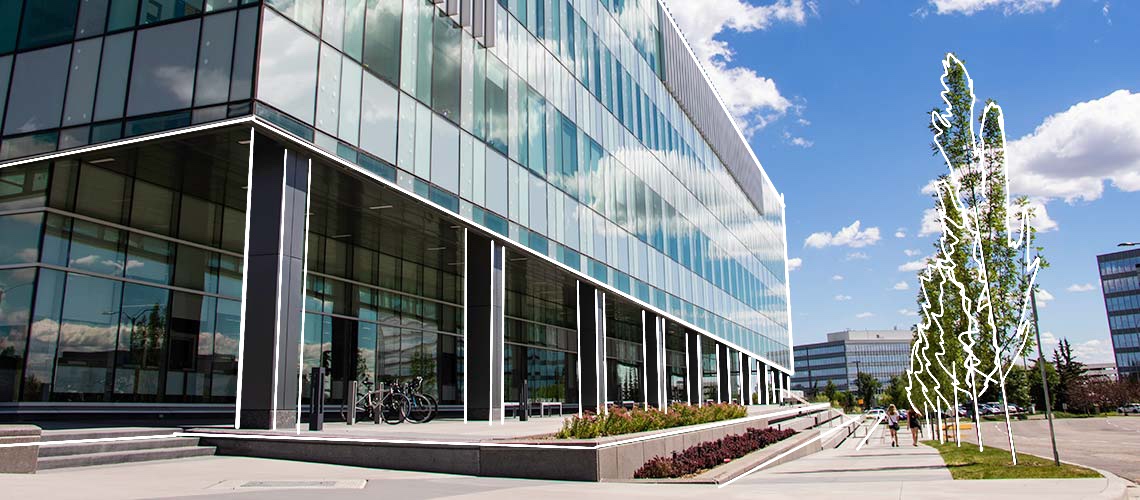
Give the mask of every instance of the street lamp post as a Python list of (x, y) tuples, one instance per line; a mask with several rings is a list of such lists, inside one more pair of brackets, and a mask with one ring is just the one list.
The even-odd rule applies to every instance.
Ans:
[(1056, 443), (1053, 419), (1047, 378), (1046, 373), (1040, 334), (1036, 301), (1035, 297), (1036, 293), (1034, 289), (1031, 294), (1031, 300), (1033, 312), (1033, 319), (1037, 343), (1039, 358), (1038, 362), (1041, 375), (1046, 415), (1049, 425), (1050, 435), (1054, 460), (1056, 466), (1060, 466), (1059, 455)]

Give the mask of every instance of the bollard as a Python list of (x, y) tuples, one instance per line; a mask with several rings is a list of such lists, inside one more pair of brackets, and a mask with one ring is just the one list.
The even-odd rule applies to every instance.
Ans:
[(347, 404), (346, 419), (347, 425), (354, 425), (356, 422), (356, 408), (355, 406), (358, 382), (354, 380), (346, 384), (346, 393), (344, 398), (342, 404)]
[(309, 431), (321, 431), (323, 428), (324, 416), (324, 387), (325, 369), (322, 367), (313, 367), (310, 379), (311, 390), (310, 395)]
[(524, 378), (520, 391), (519, 416), (519, 421), (528, 421), (529, 417), (529, 393), (527, 380)]

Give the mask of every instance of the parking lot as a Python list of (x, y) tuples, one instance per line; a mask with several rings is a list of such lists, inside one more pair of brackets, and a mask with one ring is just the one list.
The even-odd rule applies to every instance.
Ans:
[[(1106, 470), (1140, 484), (1140, 416), (1131, 415), (1124, 417), (1090, 418), (1072, 418), (1055, 420), (1057, 442), (1061, 460)], [(1051, 447), (1047, 420), (1042, 419), (1012, 422), (1017, 450), (1045, 457), (1052, 457)], [(983, 442), (990, 445), (1008, 449), (1004, 422), (983, 422)], [(972, 432), (963, 432), (963, 439), (971, 441), (975, 439)]]

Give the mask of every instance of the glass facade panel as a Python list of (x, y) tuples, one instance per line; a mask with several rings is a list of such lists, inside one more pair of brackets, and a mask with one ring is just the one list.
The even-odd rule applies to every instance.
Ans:
[(306, 123), (313, 124), (315, 109), (319, 41), (306, 33), (272, 11), (266, 11), (262, 32), (261, 50), (259, 60), (258, 98)]
[(127, 115), (140, 115), (191, 107), (193, 92), (200, 21), (193, 20), (138, 31), (132, 67)]
[(23, 20), (20, 31), (20, 38), (19, 49), (24, 50), (70, 41), (74, 35), (78, 10), (78, 0), (56, 0), (51, 2), (35, 1), (27, 1), (24, 7)]
[(70, 72), (68, 78), (68, 85), (63, 117), (63, 126), (89, 123), (92, 117), (97, 78), (102, 47), (102, 41), (98, 39), (92, 39), (74, 43), (72, 52)]
[(123, 116), (126, 97), (128, 77), (130, 73), (131, 53), (134, 35), (133, 31), (105, 37), (103, 46), (95, 108), (94, 119), (101, 120), (117, 118)]
[(31, 132), (58, 127), (63, 106), (71, 47), (64, 45), (37, 51), (21, 53), (16, 56), (12, 76), (4, 128), (4, 134), (11, 134)]
[[(392, 164), (396, 163), (396, 154), (397, 116), (399, 92), (381, 80), (366, 72), (363, 77), (363, 85), (361, 103), (360, 145), (363, 150), (367, 151)], [(405, 127), (414, 127), (414, 123)]]
[(194, 105), (199, 106), (222, 103), (228, 99), (237, 15), (234, 11), (207, 17), (203, 20), (197, 67), (194, 97)]

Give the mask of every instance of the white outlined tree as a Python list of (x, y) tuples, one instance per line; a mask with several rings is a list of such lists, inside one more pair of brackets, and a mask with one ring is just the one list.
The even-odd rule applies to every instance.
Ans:
[(978, 400), (991, 389), (1000, 391), (1013, 463), (1017, 462), (1005, 384), (1014, 360), (1029, 349), (1029, 304), (1037, 273), (1044, 264), (1034, 243), (1035, 232), (1030, 223), (1033, 213), (1024, 197), (1009, 201), (1004, 125), (1001, 107), (991, 101), (986, 103), (975, 131), (973, 82), (963, 63), (950, 53), (943, 59), (942, 99), (946, 106), (930, 113), (935, 150), (940, 153), (950, 171), (936, 182), (936, 209), (942, 232), (935, 253), (920, 276), (921, 290), (919, 301), (924, 317), (917, 327), (907, 393), (917, 381), (924, 400), (945, 407), (953, 396), (956, 415), (958, 394), (969, 397), (973, 405), (979, 450), (983, 450)]

